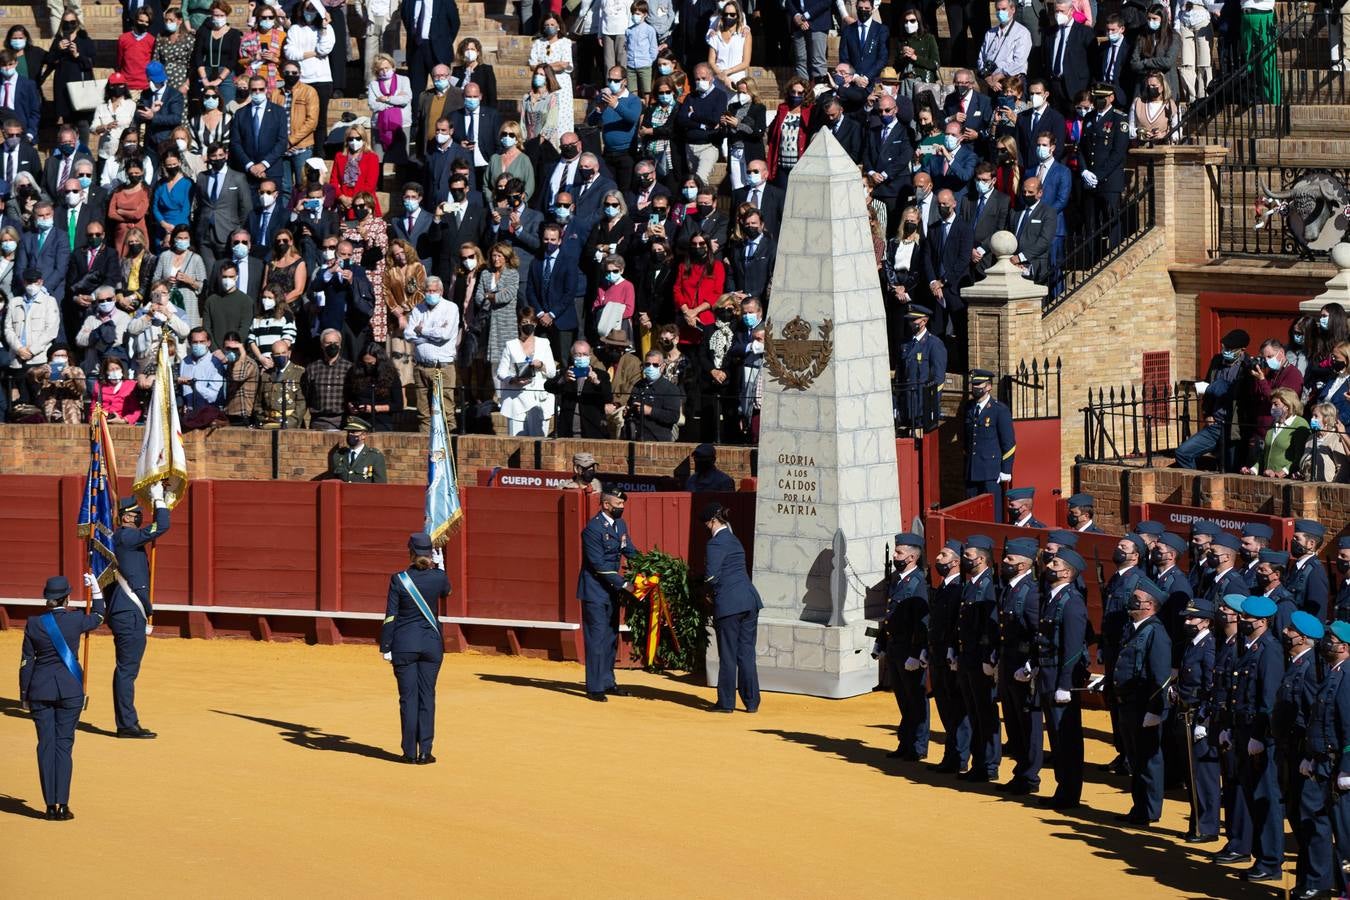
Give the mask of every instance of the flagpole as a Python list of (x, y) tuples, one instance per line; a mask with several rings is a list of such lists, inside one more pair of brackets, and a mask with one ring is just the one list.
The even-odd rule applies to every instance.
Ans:
[[(82, 636), (82, 689), (84, 696), (83, 709), (88, 710), (89, 698), (89, 686), (90, 632), (85, 631)], [(93, 529), (91, 528), (86, 542), (85, 567), (92, 573)], [(90, 416), (90, 428), (91, 450), (98, 437), (98, 421), (91, 407)], [(89, 615), (92, 607), (92, 590), (86, 579), (84, 586), (85, 615)], [(86, 478), (86, 488), (85, 509), (92, 507), (93, 488), (92, 479)]]

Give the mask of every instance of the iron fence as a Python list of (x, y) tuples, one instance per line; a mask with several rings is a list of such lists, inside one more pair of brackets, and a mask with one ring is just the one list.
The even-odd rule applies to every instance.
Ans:
[(1060, 418), (1061, 412), (1061, 386), (1062, 362), (1058, 357), (1053, 363), (1047, 358), (1020, 361), (1014, 371), (1001, 377), (999, 389), (999, 399), (1010, 408), (1014, 419), (1020, 420)]
[(1057, 277), (1052, 283), (1043, 302), (1043, 315), (1049, 314), (1129, 249), (1155, 225), (1154, 178), (1151, 166), (1137, 170), (1134, 184), (1125, 194), (1116, 210), (1107, 218), (1087, 223), (1066, 239)]
[[(1277, 207), (1284, 203), (1300, 203), (1297, 198), (1270, 199), (1264, 189), (1279, 195), (1288, 195), (1300, 180), (1313, 173), (1324, 172), (1344, 186), (1350, 178), (1350, 168), (1318, 169), (1274, 165), (1226, 164), (1218, 167), (1217, 188), (1218, 216), (1217, 249), (1222, 253), (1239, 256), (1280, 256), (1313, 259), (1320, 251), (1310, 249), (1295, 238), (1285, 214)], [(1317, 214), (1325, 219), (1327, 237), (1333, 237), (1330, 230), (1338, 212), (1336, 204), (1314, 193), (1303, 202), (1316, 206)]]
[(1157, 454), (1172, 452), (1191, 435), (1199, 415), (1198, 398), (1191, 383), (1179, 382), (1173, 385), (1129, 386), (1089, 389), (1087, 405), (1081, 409), (1084, 419), (1084, 452), (1079, 461), (1119, 463), (1142, 460), (1151, 467)]

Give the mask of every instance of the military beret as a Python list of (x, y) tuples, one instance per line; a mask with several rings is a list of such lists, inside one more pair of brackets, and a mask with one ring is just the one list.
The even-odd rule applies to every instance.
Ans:
[(1057, 558), (1074, 569), (1078, 573), (1083, 572), (1086, 568), (1086, 564), (1083, 558), (1076, 550), (1067, 547), (1063, 547), (1055, 554)]
[(1235, 536), (1225, 531), (1214, 536), (1212, 543), (1215, 546), (1225, 548), (1236, 552), (1241, 549), (1240, 540)]
[(1223, 532), (1215, 523), (1207, 520), (1194, 520), (1191, 524), (1191, 530), (1192, 536), (1205, 535), (1212, 537), (1216, 537)]
[(1072, 548), (1077, 546), (1078, 540), (1078, 534), (1073, 531), (1065, 529), (1057, 529), (1049, 532), (1047, 542), (1054, 543), (1062, 547), (1067, 547)]
[(1222, 599), (1223, 605), (1237, 613), (1242, 613), (1245, 602), (1248, 598), (1244, 595), (1240, 594), (1225, 594)]
[(1299, 519), (1294, 521), (1294, 531), (1310, 535), (1320, 540), (1325, 536), (1326, 530), (1322, 524), (1313, 520), (1307, 519)]
[(1137, 534), (1126, 534), (1120, 540), (1127, 541), (1133, 544), (1141, 557), (1146, 557), (1148, 553), (1148, 546), (1142, 537)]
[(1070, 495), (1067, 502), (1069, 507), (1091, 507), (1095, 505), (1094, 499), (1091, 494), (1081, 493)]
[(59, 600), (69, 596), (71, 590), (69, 582), (65, 577), (59, 575), (48, 578), (45, 583), (43, 593), (45, 600)]
[(1035, 558), (1039, 550), (1038, 542), (1032, 538), (1014, 538), (1006, 542), (1005, 547), (1005, 554), (1026, 557), (1030, 559)]
[(1277, 611), (1277, 605), (1274, 600), (1264, 596), (1249, 596), (1243, 601), (1242, 614), (1252, 618), (1267, 618), (1275, 615)]
[(1297, 631), (1312, 640), (1319, 640), (1324, 636), (1326, 629), (1322, 622), (1309, 613), (1300, 610), (1293, 613), (1291, 619), (1291, 625)]
[(1159, 538), (1159, 542), (1165, 546), (1179, 553), (1184, 552), (1187, 548), (1187, 541), (1182, 537), (1172, 532), (1164, 532)]
[(343, 430), (349, 432), (367, 432), (371, 431), (371, 425), (364, 419), (357, 416), (349, 416), (343, 424)]
[(959, 555), (965, 547), (959, 539), (949, 539), (944, 543), (944, 547), (951, 550)]
[(900, 533), (895, 535), (894, 542), (896, 547), (903, 546), (922, 548), (925, 546), (925, 541), (923, 536), (910, 532)]
[(965, 548), (972, 548), (989, 551), (993, 551), (994, 545), (993, 540), (987, 536), (983, 535), (972, 535), (965, 540)]
[(1350, 536), (1342, 536), (1338, 541), (1337, 545), (1339, 550), (1350, 549)]
[(1266, 540), (1270, 540), (1273, 536), (1273, 529), (1268, 525), (1261, 523), (1248, 523), (1242, 527), (1242, 536)]
[(434, 550), (432, 539), (426, 532), (419, 532), (411, 534), (408, 540), (408, 549), (420, 556), (430, 556)]
[(728, 513), (724, 506), (715, 501), (705, 504), (699, 517), (699, 521), (703, 522), (707, 522), (713, 519), (718, 519), (725, 522)]
[(905, 315), (906, 318), (932, 317), (932, 310), (920, 304), (911, 304)]
[(1266, 563), (1276, 566), (1282, 567), (1288, 564), (1289, 556), (1287, 552), (1265, 549), (1259, 552), (1258, 557), (1259, 562)]
[(1178, 615), (1182, 618), (1196, 618), (1213, 619), (1216, 614), (1213, 602), (1206, 598), (1193, 598), (1186, 608), (1181, 611)]
[(992, 371), (984, 369), (972, 369), (969, 374), (969, 379), (972, 384), (981, 384), (991, 382), (995, 376)]
[(1330, 630), (1337, 640), (1344, 643), (1350, 643), (1350, 622), (1337, 620), (1330, 624)]
[(1005, 492), (1005, 497), (1009, 500), (1024, 500), (1034, 498), (1035, 489), (1032, 487), (1020, 487), (1010, 489)]
[(696, 447), (692, 454), (695, 459), (714, 459), (716, 456), (716, 450), (713, 444), (709, 443), (702, 443)]
[(124, 512), (138, 508), (139, 505), (137, 500), (134, 496), (123, 498), (119, 501), (118, 506), (119, 511)]
[(1159, 603), (1167, 599), (1168, 593), (1150, 579), (1141, 576), (1135, 583), (1134, 588), (1134, 592), (1143, 592)]
[(1159, 522), (1151, 520), (1145, 520), (1140, 522), (1135, 526), (1134, 531), (1139, 534), (1143, 535), (1158, 536), (1162, 535), (1165, 531), (1163, 524)]

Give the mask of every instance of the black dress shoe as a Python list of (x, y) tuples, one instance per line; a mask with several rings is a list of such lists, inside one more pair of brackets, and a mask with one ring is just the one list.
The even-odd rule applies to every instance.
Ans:
[(1306, 888), (1300, 891), (1296, 891), (1291, 894), (1292, 900), (1322, 900), (1322, 898), (1329, 898), (1334, 895), (1330, 890), (1311, 888)]
[(932, 767), (934, 772), (940, 774), (959, 774), (961, 771), (960, 763), (956, 761), (945, 760)]
[(632, 696), (631, 692), (626, 688), (618, 686), (614, 686), (605, 693), (615, 696), (626, 697)]
[(747, 708), (744, 710), (746, 713), (753, 714), (757, 713), (759, 708), (757, 705), (756, 707), (752, 708)]
[(419, 765), (426, 765), (433, 764), (437, 761), (433, 754), (428, 753), (417, 757), (416, 762)]
[(587, 692), (586, 696), (588, 700), (599, 702), (607, 702), (608, 696), (602, 692)]
[(1038, 786), (1034, 786), (1028, 782), (1024, 781), (1020, 781), (1006, 785), (1006, 793), (1010, 796), (1027, 796), (1034, 793), (1038, 790)]
[(1039, 804), (1044, 808), (1051, 809), (1058, 812), (1066, 812), (1078, 809), (1082, 804), (1078, 801), (1071, 801), (1053, 796), (1039, 799)]
[(72, 820), (75, 816), (68, 806), (63, 804), (57, 807), (57, 818), (61, 820)]
[(138, 726), (134, 728), (121, 728), (117, 729), (117, 737), (122, 738), (145, 739), (152, 739), (157, 737), (157, 734), (142, 727)]
[(1219, 836), (1216, 832), (1212, 834), (1187, 834), (1184, 838), (1184, 842), (1192, 844), (1209, 843), (1218, 840)]
[(415, 764), (418, 762), (418, 758), (414, 756), (409, 756), (405, 755), (400, 757), (400, 762), (407, 764)]
[(731, 714), (735, 712), (734, 708), (729, 708), (713, 705), (707, 709), (710, 712), (716, 713)]
[(1134, 827), (1148, 829), (1157, 819), (1150, 819), (1146, 816), (1133, 813), (1119, 814), (1114, 817), (1116, 821), (1121, 822)]
[(972, 769), (958, 776), (958, 778), (969, 783), (987, 783), (995, 779), (986, 772), (982, 772)]
[(46, 820), (59, 820), (60, 818), (58, 805), (47, 805), (43, 818)]
[(1242, 874), (1242, 878), (1249, 882), (1269, 882), (1281, 880), (1282, 876), (1280, 872), (1266, 870), (1253, 867)]
[(1250, 860), (1250, 853), (1239, 853), (1233, 850), (1224, 850), (1212, 855), (1213, 862), (1225, 864), (1240, 862), (1244, 862)]

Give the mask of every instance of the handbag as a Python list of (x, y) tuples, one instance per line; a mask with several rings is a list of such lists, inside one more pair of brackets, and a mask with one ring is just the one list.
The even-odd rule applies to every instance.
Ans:
[(602, 307), (597, 322), (597, 334), (602, 338), (616, 329), (622, 329), (624, 314), (626, 310), (625, 304), (616, 302), (609, 302)]
[(81, 112), (95, 110), (102, 101), (106, 90), (107, 78), (93, 80), (87, 78), (84, 80), (67, 82), (66, 86), (70, 102), (74, 111)]

